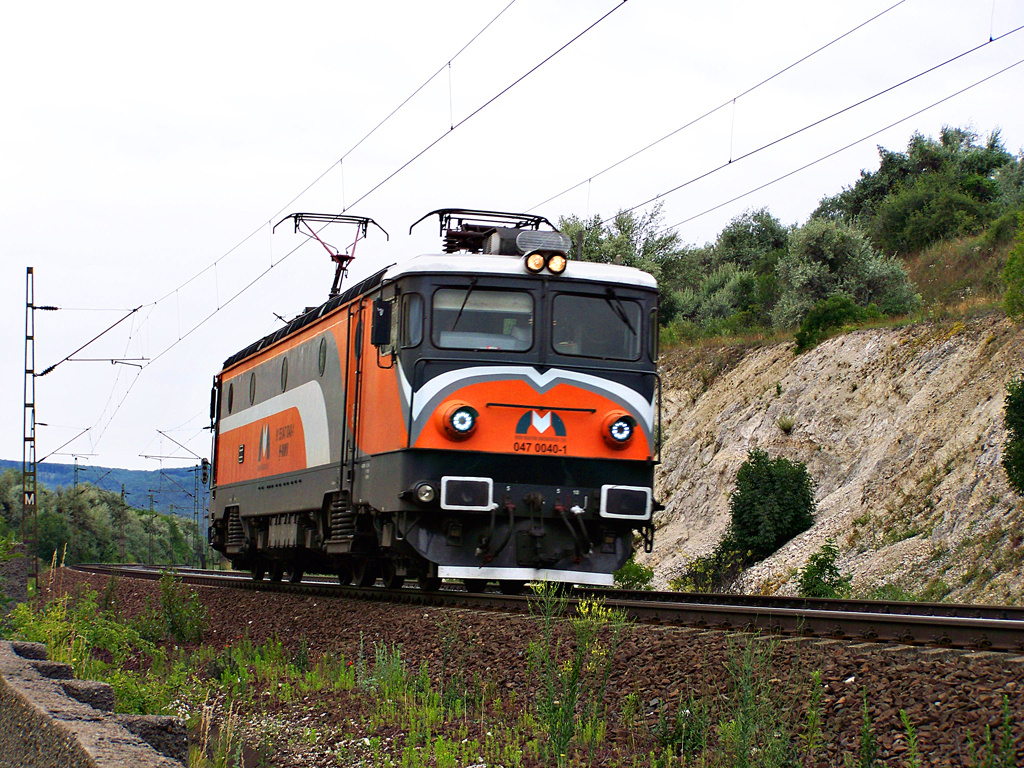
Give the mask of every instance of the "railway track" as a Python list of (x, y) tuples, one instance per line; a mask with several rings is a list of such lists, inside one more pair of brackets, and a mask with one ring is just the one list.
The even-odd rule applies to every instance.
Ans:
[[(851, 642), (895, 643), (977, 650), (1024, 653), (1024, 609), (1011, 606), (942, 604), (819, 599), (586, 589), (569, 598), (571, 604), (583, 596), (597, 596), (639, 622), (717, 630), (760, 632), (790, 636), (830, 638)], [(177, 571), (183, 582), (195, 585), (331, 596), (351, 599), (517, 612), (528, 612), (528, 597), (491, 593), (473, 594), (457, 588), (426, 592), (410, 587), (394, 590), (375, 588), (343, 587), (327, 577), (310, 577), (299, 583), (253, 581), (247, 573), (211, 571), (184, 568)], [(115, 574), (131, 578), (158, 579), (165, 568), (91, 564), (74, 566), (79, 571), (98, 574)]]

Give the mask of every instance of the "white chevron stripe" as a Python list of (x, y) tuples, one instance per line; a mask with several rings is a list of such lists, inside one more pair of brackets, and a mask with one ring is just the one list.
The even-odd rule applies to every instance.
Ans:
[(330, 444), (326, 404), (323, 393), (318, 382), (310, 381), (251, 407), (221, 419), (219, 429), (222, 434), (231, 430), (246, 426), (293, 407), (298, 409), (304, 435), (307, 468), (330, 463)]
[[(465, 386), (473, 383), (475, 379), (486, 379), (509, 378), (529, 381), (541, 394), (559, 383), (582, 385), (591, 390), (604, 393), (628, 405), (640, 418), (649, 434), (653, 432), (654, 422), (654, 402), (646, 400), (633, 389), (605, 378), (579, 372), (553, 368), (542, 374), (530, 366), (477, 366), (447, 372), (431, 379), (415, 394), (412, 415), (414, 423), (423, 411), (440, 392), (452, 386)], [(400, 368), (400, 379), (403, 392), (411, 394), (411, 387)]]

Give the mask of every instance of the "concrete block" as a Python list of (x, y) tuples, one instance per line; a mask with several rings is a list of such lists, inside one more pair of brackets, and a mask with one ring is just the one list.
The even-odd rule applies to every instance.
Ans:
[(61, 685), (65, 693), (72, 698), (82, 703), (104, 712), (113, 712), (115, 707), (115, 696), (113, 688), (108, 684), (103, 682), (71, 679), (62, 681)]
[[(182, 768), (187, 758), (187, 744), (184, 727), (172, 718), (113, 715), (106, 711), (113, 703), (113, 691), (100, 683), (47, 677), (42, 672), (65, 675), (67, 666), (20, 656), (10, 642), (0, 642), (0, 766), (18, 766), (22, 768)], [(45, 656), (44, 652), (30, 644), (19, 644), (26, 655)], [(79, 695), (95, 705), (83, 703)]]

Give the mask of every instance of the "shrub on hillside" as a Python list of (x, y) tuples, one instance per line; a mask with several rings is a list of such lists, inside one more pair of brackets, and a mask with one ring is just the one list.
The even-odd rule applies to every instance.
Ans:
[(728, 536), (737, 550), (749, 553), (746, 560), (755, 561), (767, 557), (792, 538), (812, 526), (816, 509), (814, 499), (815, 484), (803, 462), (793, 462), (783, 456), (772, 460), (765, 451), (753, 448), (738, 472), (736, 486), (730, 497), (731, 524)]
[(1004, 407), (1004, 420), (1007, 436), (1004, 448), (1003, 464), (1011, 485), (1020, 495), (1024, 495), (1024, 376), (1008, 383)]
[(726, 591), (729, 586), (742, 572), (745, 560), (744, 553), (737, 549), (734, 541), (728, 535), (712, 552), (697, 557), (688, 562), (686, 568), (677, 576), (671, 579), (669, 583), (670, 588), (675, 591), (706, 593), (718, 593)]
[(944, 174), (931, 174), (889, 196), (879, 207), (872, 225), (873, 239), (878, 246), (888, 252), (908, 253), (919, 250), (935, 242), (978, 232), (994, 215), (996, 209), (993, 203), (978, 197), (989, 195), (970, 194), (957, 187), (955, 182), (947, 179)]
[(915, 132), (908, 143), (906, 152), (895, 152), (879, 147), (880, 165), (878, 171), (862, 171), (860, 180), (837, 195), (823, 200), (813, 216), (837, 221), (858, 222), (870, 233), (876, 245), (888, 252), (909, 252), (941, 240), (978, 231), (994, 218), (1019, 205), (1024, 198), (1024, 171), (1019, 160), (1006, 150), (997, 129), (983, 139), (972, 129), (944, 126), (937, 140)]
[(805, 566), (800, 571), (798, 582), (798, 592), (802, 597), (821, 598), (837, 598), (849, 596), (851, 590), (852, 575), (841, 573), (836, 563), (840, 555), (833, 539), (828, 539), (819, 550), (810, 555)]
[(1024, 319), (1024, 211), (1018, 214), (1018, 224), (1014, 247), (1009, 254), (1002, 276), (1006, 289), (1004, 296), (1004, 306), (1007, 313), (1010, 317), (1018, 320)]
[(860, 323), (867, 319), (881, 315), (876, 306), (872, 304), (867, 309), (859, 307), (846, 295), (839, 294), (817, 302), (805, 316), (795, 336), (797, 354), (810, 349), (827, 338), (831, 332), (846, 325)]
[(772, 313), (773, 324), (779, 327), (789, 327), (799, 324), (816, 303), (835, 295), (846, 295), (863, 308), (874, 302), (885, 315), (905, 314), (917, 307), (920, 301), (902, 263), (897, 258), (884, 256), (875, 250), (860, 231), (847, 225), (823, 219), (813, 219), (792, 234), (788, 251), (780, 258), (776, 269), (780, 296)]
[(614, 572), (615, 586), (621, 589), (632, 590), (650, 590), (654, 572), (652, 568), (637, 562), (633, 556), (619, 569)]

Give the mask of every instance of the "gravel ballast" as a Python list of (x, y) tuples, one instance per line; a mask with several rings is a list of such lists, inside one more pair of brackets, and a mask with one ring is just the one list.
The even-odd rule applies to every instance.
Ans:
[[(674, 710), (680, 698), (705, 698), (713, 709), (712, 730), (733, 705), (729, 668), (748, 646), (771, 654), (771, 666), (763, 671), (780, 721), (798, 734), (805, 723), (812, 671), (820, 671), (823, 748), (815, 765), (839, 766), (859, 752), (864, 701), (878, 742), (878, 761), (885, 766), (907, 766), (907, 741), (899, 710), (904, 710), (915, 728), (922, 766), (970, 765), (969, 746), (984, 743), (986, 725), (1001, 737), (1004, 694), (1008, 700), (1017, 755), (1024, 755), (1024, 656), (824, 640), (764, 638), (726, 632), (632, 625), (616, 655), (605, 697), (612, 717), (603, 749), (595, 755), (595, 764), (616, 764), (634, 749), (644, 754), (657, 746), (650, 733), (664, 705)], [(356, 660), (361, 648), (371, 656), (373, 644), (398, 645), (412, 670), (425, 660), (432, 673), (439, 673), (442, 655), (456, 633), (463, 675), (511, 698), (521, 710), (538, 682), (529, 678), (527, 644), (538, 637), (536, 621), (529, 616), (202, 587), (194, 588), (208, 611), (209, 627), (203, 643), (219, 649), (246, 637), (258, 644), (276, 638), (292, 651), (305, 642), (311, 660), (328, 651)], [(344, 721), (349, 724), (345, 737), (354, 741), (367, 734), (351, 733), (353, 714), (332, 711), (345, 702), (307, 698), (294, 707), (274, 707), (274, 717), (292, 718), (295, 729), (301, 730), (312, 712), (321, 711), (320, 722)], [(122, 578), (117, 585), (118, 608), (124, 619), (136, 616), (159, 597), (157, 582)], [(271, 758), (274, 765), (339, 765), (322, 743), (305, 750), (293, 744)], [(53, 581), (69, 591), (87, 586), (102, 593), (108, 577), (65, 570)], [(628, 695), (641, 704), (636, 724), (628, 731), (619, 725), (619, 713)], [(528, 751), (522, 765), (544, 765)]]

